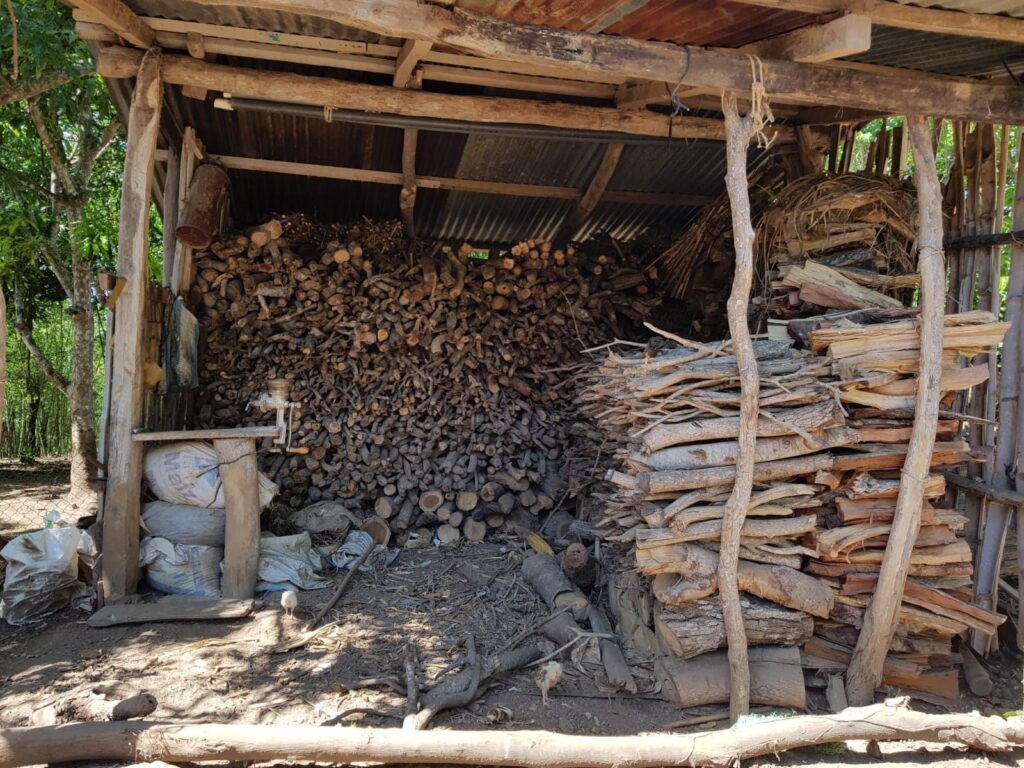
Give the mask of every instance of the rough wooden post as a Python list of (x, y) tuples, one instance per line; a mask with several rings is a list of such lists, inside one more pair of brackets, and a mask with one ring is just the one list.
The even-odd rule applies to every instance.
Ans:
[(222, 596), (226, 598), (250, 598), (254, 595), (257, 582), (260, 528), (259, 481), (254, 441), (248, 438), (238, 439), (223, 439), (214, 441), (219, 459), (221, 480), (224, 492), (226, 511), (225, 540), (222, 585)]
[(735, 95), (725, 95), (722, 100), (725, 119), (727, 164), (726, 183), (731, 207), (735, 253), (735, 272), (727, 309), (732, 349), (737, 361), (741, 386), (739, 431), (735, 481), (724, 511), (718, 571), (719, 592), (726, 632), (731, 681), (730, 714), (732, 722), (749, 711), (750, 678), (746, 637), (740, 605), (738, 582), (738, 562), (741, 532), (752, 490), (758, 405), (759, 377), (748, 326), (748, 305), (752, 282), (754, 232), (752, 227), (746, 167), (748, 148), (755, 129), (751, 116), (740, 118)]
[(418, 129), (405, 129), (403, 137), (402, 164), (402, 187), (400, 193), (400, 210), (410, 240), (416, 240), (414, 212), (417, 193), (416, 176), (416, 158), (418, 138)]
[(919, 267), (921, 278), (921, 336), (918, 384), (912, 433), (902, 473), (897, 505), (876, 588), (869, 604), (847, 676), (847, 691), (850, 704), (854, 706), (870, 703), (881, 680), (884, 661), (895, 630), (912, 552), (920, 526), (924, 481), (929, 472), (939, 410), (939, 386), (942, 364), (945, 274), (943, 261), (942, 198), (927, 120), (924, 116), (909, 116), (906, 123), (912, 146), (919, 199)]
[(2, 285), (0, 285), (0, 445), (2, 445), (4, 426), (4, 420), (7, 374), (6, 348), (7, 344), (7, 320), (6, 303)]
[(555, 242), (563, 242), (573, 236), (576, 232), (590, 217), (598, 205), (620, 162), (624, 149), (624, 144), (608, 144), (598, 167), (590, 183), (577, 203), (573, 211), (561, 226), (555, 238)]
[(159, 49), (151, 49), (144, 56), (138, 72), (129, 114), (127, 145), (124, 167), (119, 229), (118, 276), (127, 280), (117, 303), (110, 379), (106, 385), (114, 395), (111, 399), (109, 417), (107, 483), (103, 512), (102, 583), (105, 602), (115, 601), (135, 592), (139, 573), (139, 520), (143, 450), (141, 444), (132, 441), (132, 431), (142, 425), (144, 392), (142, 354), (145, 299), (148, 279), (148, 229), (154, 158), (162, 107), (161, 54)]

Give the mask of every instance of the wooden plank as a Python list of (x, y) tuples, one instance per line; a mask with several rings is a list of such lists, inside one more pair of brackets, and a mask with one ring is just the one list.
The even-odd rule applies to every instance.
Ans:
[(150, 432), (139, 432), (132, 435), (132, 440), (139, 443), (197, 440), (239, 439), (260, 439), (268, 437), (275, 437), (280, 433), (276, 426), (251, 426), (249, 427), (220, 428)]
[(110, 401), (109, 428), (106, 438), (108, 453), (106, 492), (103, 511), (102, 591), (105, 602), (114, 602), (135, 592), (139, 575), (139, 521), (143, 454), (142, 446), (131, 439), (132, 432), (143, 423), (143, 334), (145, 322), (145, 297), (148, 280), (149, 210), (155, 152), (162, 105), (161, 54), (159, 49), (150, 49), (142, 59), (130, 107), (121, 200), (118, 253), (118, 275), (125, 278), (126, 284), (116, 310), (109, 389), (117, 395)]
[(163, 196), (162, 218), (163, 226), (163, 242), (164, 246), (162, 274), (164, 287), (170, 288), (173, 275), (176, 246), (175, 230), (178, 217), (180, 169), (180, 151), (176, 148), (171, 148), (167, 153), (167, 163)]
[(833, 60), (869, 50), (871, 46), (871, 18), (861, 14), (849, 14), (821, 24), (808, 26), (742, 47), (742, 51), (762, 57), (809, 63)]
[(598, 168), (588, 187), (578, 201), (574, 210), (560, 228), (559, 232), (555, 239), (560, 242), (572, 237), (576, 232), (590, 217), (600, 202), (618, 166), (624, 150), (624, 144), (609, 144), (606, 149)]
[(218, 439), (213, 442), (218, 454), (221, 479), (223, 486), (226, 510), (225, 539), (222, 585), (222, 595), (226, 598), (251, 598), (255, 592), (258, 571), (260, 527), (259, 481), (254, 442), (250, 439)]
[(98, 628), (129, 624), (169, 621), (189, 621), (225, 620), (248, 617), (254, 612), (255, 600), (242, 600), (199, 598), (176, 595), (171, 595), (150, 603), (136, 603), (113, 606), (106, 606), (89, 617), (87, 624), (91, 627)]
[[(867, 15), (875, 24), (898, 28), (1019, 43), (1024, 43), (1024, 20), (997, 14), (979, 14), (912, 6), (890, 0), (874, 0), (873, 2), (857, 4), (858, 12)], [(846, 12), (850, 3), (845, 0), (737, 0), (745, 4), (815, 14)]]
[(984, 497), (1016, 508), (1024, 507), (1024, 493), (1006, 489), (999, 489), (992, 487), (981, 481), (966, 477), (952, 471), (944, 474), (947, 483), (969, 493)]
[[(403, 177), (401, 173), (358, 168), (278, 161), (222, 155), (209, 156), (229, 169), (256, 171), (394, 185), (403, 185)], [(581, 191), (575, 188), (512, 183), (430, 176), (416, 176), (416, 187), (423, 188), (515, 196), (573, 200), (581, 199)], [(634, 192), (606, 192), (603, 199), (607, 202), (661, 206), (687, 206), (698, 207), (711, 203), (713, 199), (705, 196)], [(166, 158), (166, 153), (158, 150), (157, 159)]]
[(71, 5), (88, 11), (109, 29), (132, 44), (141, 48), (148, 48), (154, 45), (155, 41), (154, 33), (129, 7), (119, 0), (71, 0)]
[[(408, 0), (352, 0), (341, 5), (327, 0), (250, 0), (249, 6), (310, 15), (385, 35), (424, 40), (494, 58), (556, 66), (568, 76), (614, 72), (628, 79), (678, 83), (682, 78), (691, 86), (750, 93), (752, 72), (748, 55), (734, 50), (690, 48), (669, 44), (526, 25)], [(1024, 104), (1015, 85), (959, 84), (955, 89), (939, 81), (906, 79), (892, 75), (762, 58), (763, 84), (773, 103), (831, 103), (855, 108), (880, 109), (895, 114), (944, 114), (948, 117), (1010, 123), (1024, 122)], [(208, 5), (230, 5), (236, 0), (208, 0)]]
[(400, 209), (409, 237), (414, 240), (416, 236), (414, 213), (417, 185), (416, 170), (416, 154), (418, 139), (418, 129), (405, 129), (403, 136), (402, 165), (402, 186), (399, 199)]
[(412, 74), (424, 55), (432, 46), (432, 42), (419, 40), (406, 40), (397, 56), (393, 78), (393, 86), (397, 88), (404, 88), (408, 86)]
[[(462, 96), (362, 84), (328, 78), (217, 65), (184, 57), (164, 56), (164, 79), (170, 84), (199, 86), (230, 93), (234, 96), (275, 100), (321, 107), (326, 104), (370, 112), (447, 119), (453, 118), (493, 124), (531, 124), (585, 131), (596, 131), (668, 138), (724, 140), (724, 127), (719, 120), (693, 117), (669, 117), (647, 112), (624, 112), (617, 109), (499, 97)], [(132, 49), (109, 47), (99, 53), (96, 65), (101, 75), (113, 78), (134, 77), (141, 55)], [(793, 140), (792, 128), (773, 127), (768, 131), (778, 142), (787, 143)]]
[[(193, 127), (186, 127), (183, 131), (178, 184), (178, 210), (183, 210), (188, 194), (188, 189), (195, 169), (196, 154), (193, 150), (195, 143), (195, 133)], [(185, 293), (188, 287), (185, 283), (190, 279), (192, 249), (176, 240), (176, 244), (169, 287), (175, 296)], [(156, 154), (157, 160), (161, 159), (163, 154), (159, 149)]]

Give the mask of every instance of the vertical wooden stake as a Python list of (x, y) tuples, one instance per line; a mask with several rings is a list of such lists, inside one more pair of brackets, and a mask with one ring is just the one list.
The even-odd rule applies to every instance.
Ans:
[(748, 148), (755, 129), (751, 116), (740, 118), (735, 96), (730, 94), (722, 98), (726, 132), (727, 167), (726, 182), (731, 208), (735, 254), (735, 272), (727, 312), (733, 353), (737, 361), (741, 386), (739, 431), (735, 481), (724, 511), (718, 572), (719, 592), (726, 632), (730, 673), (730, 717), (733, 722), (749, 711), (750, 675), (745, 631), (740, 605), (737, 573), (741, 531), (752, 491), (758, 404), (759, 377), (748, 326), (748, 304), (752, 284), (754, 231), (752, 226), (746, 166)]
[(107, 483), (103, 515), (102, 584), (105, 602), (113, 602), (135, 592), (139, 574), (139, 520), (143, 453), (142, 445), (132, 441), (132, 431), (142, 425), (144, 392), (142, 351), (145, 300), (148, 280), (148, 229), (154, 158), (162, 107), (161, 52), (154, 48), (145, 53), (138, 72), (130, 109), (120, 212), (118, 275), (127, 281), (117, 303), (110, 378), (106, 385), (115, 396), (111, 398), (109, 415)]
[(618, 166), (624, 150), (624, 144), (608, 144), (593, 178), (577, 203), (573, 211), (563, 223), (554, 239), (556, 243), (561, 243), (573, 236), (576, 232), (590, 217), (600, 202), (602, 197)]
[(921, 277), (921, 335), (919, 369), (914, 421), (907, 454), (902, 471), (897, 507), (880, 570), (877, 587), (869, 603), (847, 676), (848, 702), (853, 706), (870, 703), (881, 680), (884, 661), (895, 630), (912, 552), (919, 531), (923, 496), (923, 483), (929, 472), (938, 418), (944, 313), (945, 273), (943, 261), (942, 197), (927, 119), (922, 116), (908, 116), (906, 124), (913, 152), (919, 200), (919, 269)]
[(175, 147), (170, 147), (166, 164), (163, 203), (163, 239), (164, 247), (163, 270), (163, 286), (171, 289), (174, 270), (174, 260), (176, 248), (175, 230), (177, 225), (178, 215), (180, 168), (180, 151)]
[(260, 528), (259, 480), (254, 441), (250, 439), (224, 439), (214, 441), (219, 459), (221, 480), (224, 492), (226, 511), (225, 546), (223, 563), (222, 596), (226, 598), (244, 599), (253, 597), (257, 583)]
[(416, 173), (416, 158), (418, 138), (418, 129), (404, 129), (402, 157), (402, 187), (400, 193), (400, 210), (410, 240), (416, 240), (414, 213), (417, 192)]
[(7, 366), (6, 352), (7, 342), (7, 321), (6, 302), (2, 285), (0, 285), (0, 444), (2, 444), (3, 436), (3, 419), (5, 408), (6, 398)]

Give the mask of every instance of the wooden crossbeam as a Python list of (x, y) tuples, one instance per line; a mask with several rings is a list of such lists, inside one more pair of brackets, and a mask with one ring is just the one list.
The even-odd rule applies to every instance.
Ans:
[(70, 4), (79, 9), (87, 10), (101, 21), (109, 29), (123, 39), (138, 47), (149, 48), (154, 44), (154, 33), (129, 7), (119, 0), (70, 0)]
[(394, 87), (403, 88), (407, 86), (414, 71), (424, 55), (433, 46), (429, 41), (415, 40), (407, 40), (403, 45), (396, 60), (393, 82)]
[[(805, 27), (739, 48), (740, 52), (760, 57), (807, 63), (820, 63), (867, 50), (871, 44), (871, 22), (867, 16), (851, 14), (825, 23)], [(645, 82), (622, 86), (615, 100), (622, 109), (642, 108), (654, 103), (669, 103), (669, 94), (674, 92), (681, 101), (714, 92), (707, 88), (675, 88), (674, 84)]]
[[(203, 47), (208, 59), (217, 54), (270, 61), (287, 62), (336, 69), (388, 75), (394, 79), (398, 55), (401, 49), (396, 46), (373, 45), (353, 42), (351, 52), (347, 41), (324, 39), (293, 35), (301, 45), (284, 45), (269, 33), (254, 31), (262, 40), (238, 39), (236, 35), (248, 31), (229, 27), (212, 27), (217, 34), (208, 34), (211, 25), (174, 21), (167, 24), (183, 31), (161, 31), (164, 20), (153, 20), (157, 26), (156, 41), (161, 48), (185, 50), (190, 35), (203, 34)], [(424, 80), (472, 85), (510, 90), (609, 100), (614, 97), (616, 86), (608, 83), (588, 82), (476, 68), (485, 59), (443, 53), (435, 54), (428, 51), (419, 67)], [(80, 21), (76, 25), (76, 32), (82, 40), (116, 45), (118, 38), (99, 23)], [(459, 64), (433, 63), (434, 57)], [(339, 51), (327, 50), (327, 44), (335, 43)], [(205, 31), (184, 31), (198, 29)]]
[[(164, 55), (163, 76), (168, 84), (200, 86), (238, 96), (317, 106), (337, 106), (369, 112), (446, 119), (456, 116), (460, 119), (493, 124), (513, 123), (667, 138), (725, 140), (721, 121), (706, 118), (686, 117), (671, 118), (651, 113), (631, 113), (609, 108), (592, 107), (574, 104), (479, 96), (462, 96), (363, 84), (328, 78), (217, 65), (180, 56)], [(106, 48), (97, 57), (97, 69), (104, 77), (123, 78), (135, 76), (140, 60), (140, 52), (125, 48)], [(792, 129), (778, 125), (770, 129), (779, 143), (795, 141)]]
[[(876, 24), (905, 29), (1018, 43), (1024, 43), (1024, 20), (998, 14), (980, 14), (934, 8), (917, 7), (887, 0), (875, 0), (857, 5), (857, 12), (865, 14)], [(851, 4), (846, 0), (737, 0), (746, 4), (814, 14), (845, 12)]]
[[(271, 160), (224, 155), (207, 156), (229, 169), (275, 173), (390, 185), (406, 186), (408, 179), (404, 173), (369, 169)], [(447, 177), (415, 175), (415, 187), (419, 188), (488, 194), (579, 201), (583, 194), (578, 188), (490, 181)], [(715, 198), (698, 195), (615, 191), (607, 191), (602, 198), (605, 202), (670, 207), (698, 207), (709, 204)], [(157, 150), (157, 160), (166, 160), (169, 154), (164, 150)]]
[(561, 242), (573, 236), (578, 229), (588, 220), (602, 199), (620, 161), (624, 150), (624, 144), (608, 144), (598, 168), (588, 187), (579, 199), (575, 208), (561, 227), (555, 240)]
[[(311, 15), (381, 34), (424, 40), (490, 57), (556, 67), (577, 77), (594, 73), (617, 73), (628, 79), (673, 82), (684, 80), (686, 86), (750, 93), (754, 76), (748, 56), (740, 52), (699, 48), (526, 25), (408, 0), (351, 0), (341, 4), (325, 0), (248, 0), (251, 7)], [(1024, 104), (1018, 88), (1004, 85), (958, 84), (954, 89), (942, 84), (801, 63), (762, 58), (763, 84), (772, 101), (819, 104), (824, 103), (903, 114), (942, 114), (952, 118), (1011, 123), (1024, 122)], [(208, 5), (233, 4), (238, 0), (206, 0)]]

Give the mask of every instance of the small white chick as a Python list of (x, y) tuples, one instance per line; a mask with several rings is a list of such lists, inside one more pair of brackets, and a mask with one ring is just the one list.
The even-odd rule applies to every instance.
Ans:
[(559, 683), (562, 677), (563, 672), (563, 668), (561, 664), (555, 661), (550, 661), (545, 664), (537, 668), (534, 673), (534, 680), (540, 689), (542, 696), (542, 702), (546, 706), (549, 700), (548, 691)]
[(291, 590), (285, 590), (281, 596), (281, 605), (284, 610), (287, 617), (292, 619), (294, 609), (298, 606), (298, 598), (296, 592)]

